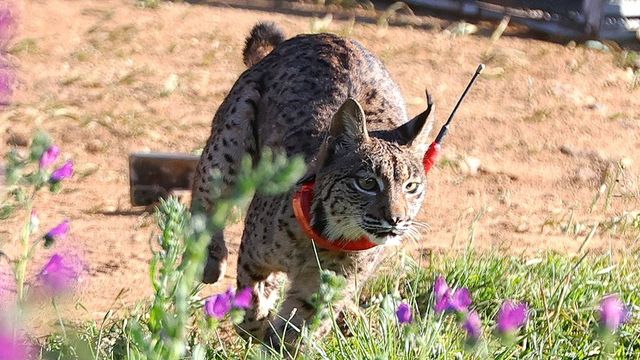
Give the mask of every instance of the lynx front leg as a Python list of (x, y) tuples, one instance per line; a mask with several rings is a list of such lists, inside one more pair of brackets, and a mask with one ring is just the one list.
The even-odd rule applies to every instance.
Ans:
[(245, 316), (242, 322), (236, 328), (237, 333), (247, 340), (251, 337), (259, 341), (263, 339), (266, 328), (269, 313), (277, 301), (280, 288), (286, 279), (284, 273), (272, 273), (268, 275), (261, 269), (243, 260), (241, 252), (238, 269), (237, 288), (243, 289), (248, 287), (252, 289), (252, 306), (246, 310)]
[[(265, 343), (271, 346), (277, 351), (282, 351), (289, 356), (293, 356), (299, 344), (300, 331), (312, 321), (319, 311), (311, 301), (312, 295), (320, 291), (320, 271), (316, 268), (310, 268), (297, 274), (292, 280), (284, 302), (278, 314), (272, 321), (265, 337)], [(330, 316), (337, 316), (343, 309), (354, 307), (353, 299), (354, 289), (349, 284), (341, 293), (342, 298), (331, 306)], [(332, 319), (324, 319), (317, 328), (313, 329), (313, 336), (320, 337), (326, 335), (331, 328)]]
[[(194, 179), (192, 198), (192, 210), (200, 209), (211, 215), (216, 209), (216, 199), (228, 195), (235, 183), (242, 158), (246, 155), (257, 156), (257, 140), (255, 136), (255, 121), (260, 95), (258, 84), (250, 79), (245, 79), (239, 81), (219, 109), (214, 118), (211, 134), (201, 156)], [(228, 253), (223, 231), (219, 230), (213, 234), (209, 247), (209, 252), (203, 276), (203, 283), (214, 283), (224, 276)], [(217, 177), (219, 181), (213, 181)]]

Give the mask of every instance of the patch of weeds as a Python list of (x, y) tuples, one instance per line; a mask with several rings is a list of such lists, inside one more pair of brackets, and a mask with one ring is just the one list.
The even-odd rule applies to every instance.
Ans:
[(374, 7), (372, 2), (367, 0), (316, 0), (316, 4), (323, 6), (333, 5), (338, 6), (344, 8), (352, 8), (361, 7), (369, 9), (373, 9)]
[[(208, 66), (214, 63), (217, 57), (218, 51), (214, 49), (206, 51), (203, 55), (200, 64), (202, 66)], [(173, 50), (169, 51), (173, 53)], [(175, 45), (172, 47), (175, 48)]]
[(632, 72), (632, 76), (629, 80), (629, 85), (631, 90), (635, 90), (640, 84), (640, 55), (637, 51), (623, 49), (618, 47), (614, 53), (613, 51), (613, 60), (615, 65), (623, 69), (628, 69)]
[(576, 237), (581, 235), (585, 235), (586, 230), (590, 227), (590, 225), (580, 220), (576, 219), (576, 217), (574, 209), (570, 209), (565, 212), (561, 213), (557, 216), (549, 218), (544, 222), (541, 228), (541, 231), (544, 231), (544, 229), (550, 227), (553, 229), (559, 230), (562, 234), (566, 235), (570, 235)]
[(8, 52), (13, 55), (30, 54), (36, 54), (40, 52), (36, 39), (32, 38), (24, 38), (16, 43), (15, 45), (10, 48)]
[(128, 24), (119, 26), (108, 32), (108, 40), (115, 44), (119, 43), (123, 43), (127, 44), (132, 42), (133, 38), (138, 34), (138, 30), (134, 24)]
[(634, 211), (625, 211), (620, 215), (614, 216), (602, 223), (602, 226), (609, 230), (611, 232), (618, 235), (622, 236), (626, 236), (640, 239), (640, 210)]
[(623, 112), (616, 112), (606, 117), (611, 121), (615, 121), (629, 117), (628, 114), (627, 114)]
[(530, 115), (523, 118), (523, 121), (530, 123), (538, 123), (542, 122), (546, 120), (550, 117), (551, 113), (552, 112), (548, 109), (540, 109), (536, 110)]
[(160, 4), (162, 0), (135, 0), (137, 1), (137, 5), (143, 8), (156, 9)]
[(330, 32), (329, 28), (333, 20), (333, 14), (328, 13), (322, 18), (313, 17), (310, 21), (310, 33), (323, 33)]
[(60, 85), (64, 86), (68, 86), (73, 84), (82, 78), (81, 77), (80, 75), (74, 75), (64, 78), (60, 81)]
[(377, 26), (381, 29), (387, 29), (389, 25), (390, 20), (397, 15), (397, 13), (403, 10), (409, 14), (409, 15), (414, 16), (414, 14), (410, 7), (405, 3), (401, 1), (397, 1), (386, 8), (384, 12), (378, 17), (377, 22)]
[(628, 50), (622, 50), (614, 53), (614, 63), (615, 65), (624, 69), (629, 67), (633, 69), (637, 69), (640, 64), (640, 55), (636, 51)]
[(93, 56), (97, 53), (97, 51), (94, 47), (90, 46), (85, 46), (81, 48), (74, 51), (70, 54), (70, 57), (80, 62), (86, 62), (91, 60)]
[(99, 18), (101, 21), (105, 21), (113, 19), (114, 11), (112, 10), (101, 9), (95, 8), (86, 8), (81, 11), (81, 14), (87, 16), (93, 16)]

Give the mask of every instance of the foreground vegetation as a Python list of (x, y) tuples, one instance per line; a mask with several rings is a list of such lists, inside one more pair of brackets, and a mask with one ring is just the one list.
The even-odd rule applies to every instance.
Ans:
[[(232, 324), (242, 318), (244, 309), (250, 305), (250, 294), (240, 291), (201, 300), (198, 294), (204, 251), (211, 230), (224, 225), (235, 207), (243, 207), (255, 191), (275, 193), (286, 190), (304, 170), (300, 160), (289, 161), (266, 152), (257, 167), (246, 161), (235, 192), (221, 199), (221, 210), (210, 218), (188, 212), (183, 204), (172, 198), (162, 203), (157, 210), (158, 231), (157, 248), (149, 270), (155, 292), (152, 299), (124, 312), (108, 312), (103, 321), (78, 324), (58, 318), (55, 333), (38, 340), (30, 336), (24, 315), (33, 307), (50, 306), (58, 314), (57, 298), (71, 293), (82, 272), (81, 261), (61, 253), (54, 255), (43, 269), (34, 274), (28, 274), (29, 263), (40, 246), (53, 247), (64, 241), (70, 222), (64, 221), (41, 238), (37, 236), (38, 213), (34, 212), (36, 193), (42, 189), (58, 192), (67, 178), (73, 176), (73, 161), (59, 159), (61, 152), (45, 134), (38, 134), (27, 153), (12, 151), (6, 154), (8, 191), (2, 205), (4, 216), (25, 215), (25, 226), (18, 235), (23, 250), (17, 258), (9, 260), (15, 275), (12, 281), (15, 291), (3, 300), (12, 302), (0, 320), (0, 358), (85, 359), (222, 359), (277, 358), (287, 355), (316, 359), (537, 358), (638, 358), (640, 351), (640, 322), (637, 317), (640, 296), (636, 288), (640, 281), (637, 253), (630, 253), (615, 257), (611, 254), (593, 255), (583, 252), (571, 256), (548, 253), (538, 258), (510, 257), (499, 254), (475, 254), (471, 248), (459, 254), (432, 254), (422, 258), (411, 258), (400, 249), (390, 257), (387, 268), (365, 286), (359, 297), (361, 307), (356, 311), (346, 311), (346, 327), (336, 325), (328, 338), (321, 342), (314, 340), (313, 331), (303, 330), (301, 347), (286, 354), (267, 349), (257, 340), (246, 342), (233, 333)], [(325, 271), (322, 291), (313, 301), (324, 315), (329, 304), (339, 296), (343, 280)], [(639, 218), (630, 218), (624, 228), (626, 235), (640, 233)], [(517, 320), (509, 320), (505, 312), (506, 299), (521, 311)], [(226, 307), (216, 307), (222, 300)]]

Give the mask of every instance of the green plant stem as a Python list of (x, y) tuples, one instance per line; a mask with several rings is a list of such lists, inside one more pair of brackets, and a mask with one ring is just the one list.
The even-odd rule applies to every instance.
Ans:
[(55, 297), (52, 297), (52, 304), (55, 312), (62, 331), (65, 341), (68, 341), (68, 337), (67, 335), (65, 326), (58, 308), (57, 303)]
[(30, 200), (27, 206), (27, 220), (23, 228), (20, 241), (22, 253), (16, 263), (14, 272), (17, 290), (17, 300), (19, 307), (19, 313), (24, 301), (24, 284), (25, 280), (27, 263), (31, 253), (29, 245), (30, 231), (30, 219), (32, 208), (31, 200)]

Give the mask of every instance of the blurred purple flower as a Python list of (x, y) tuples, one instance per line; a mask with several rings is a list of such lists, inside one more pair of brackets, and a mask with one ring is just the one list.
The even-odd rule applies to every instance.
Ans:
[(5, 302), (8, 304), (14, 300), (14, 296), (16, 292), (15, 281), (15, 277), (11, 268), (8, 263), (0, 260), (0, 308), (6, 309)]
[(408, 304), (404, 303), (400, 303), (400, 304), (397, 309), (396, 314), (399, 323), (404, 324), (411, 323), (413, 320), (412, 312), (410, 307)]
[(0, 47), (4, 48), (7, 44), (9, 40), (13, 37), (15, 31), (16, 25), (16, 21), (14, 11), (7, 7), (7, 3), (0, 3), (0, 6), (4, 7), (0, 9)]
[(252, 307), (252, 298), (253, 296), (251, 288), (245, 288), (236, 294), (231, 288), (224, 293), (215, 295), (210, 297), (205, 301), (204, 308), (205, 312), (210, 316), (218, 319), (222, 319), (233, 309), (246, 309)]
[(435, 307), (435, 311), (439, 313), (445, 311), (450, 311), (463, 312), (467, 311), (472, 302), (472, 301), (468, 288), (461, 288), (454, 291), (451, 290), (445, 280), (442, 276), (438, 276), (434, 283)]
[(528, 309), (525, 303), (520, 303), (517, 304), (510, 300), (507, 300), (503, 302), (497, 316), (497, 329), (500, 334), (509, 334), (516, 331), (526, 323)]
[(213, 296), (209, 298), (205, 301), (205, 311), (209, 316), (214, 317), (218, 319), (223, 319), (232, 308), (232, 303), (234, 295), (232, 290), (228, 290), (227, 292)]
[(57, 295), (65, 291), (69, 290), (78, 279), (80, 272), (79, 264), (77, 264), (69, 258), (66, 258), (59, 254), (54, 254), (47, 263), (39, 274), (38, 277), (49, 291), (51, 291), (53, 295)]
[(467, 332), (467, 337), (469, 341), (473, 343), (477, 341), (481, 337), (482, 333), (482, 324), (479, 315), (474, 311), (467, 315), (466, 319), (462, 325), (463, 329)]
[(73, 163), (71, 160), (67, 160), (62, 166), (55, 170), (53, 172), (50, 177), (49, 182), (52, 183), (57, 183), (72, 176), (74, 172), (74, 168)]
[(236, 294), (233, 299), (233, 307), (241, 309), (247, 309), (251, 307), (252, 305), (252, 289), (248, 287), (247, 287)]
[(629, 311), (617, 295), (611, 294), (603, 298), (600, 303), (600, 324), (602, 328), (612, 332), (616, 331), (620, 326), (629, 320)]
[(468, 288), (462, 288), (458, 289), (452, 293), (451, 290), (447, 291), (443, 297), (436, 303), (435, 308), (436, 312), (448, 311), (463, 312), (467, 311), (472, 302)]
[(60, 152), (60, 150), (58, 146), (54, 145), (52, 145), (42, 153), (42, 154), (39, 161), (39, 165), (40, 169), (44, 169), (48, 167), (54, 163), (58, 157)]
[(65, 220), (53, 228), (44, 236), (45, 242), (45, 247), (49, 247), (57, 240), (66, 238), (70, 228), (68, 219)]
[(438, 299), (445, 295), (446, 292), (449, 291), (449, 287), (446, 281), (442, 275), (439, 275), (436, 279), (434, 283), (434, 293), (436, 297), (436, 299)]
[(0, 106), (9, 105), (10, 101), (13, 91), (15, 81), (15, 77), (12, 71), (6, 68), (5, 69), (4, 59), (2, 58), (2, 54), (0, 54)]
[(5, 360), (25, 360), (31, 357), (30, 351), (30, 347), (21, 339), (15, 337), (3, 332), (4, 333), (0, 333), (0, 359)]

